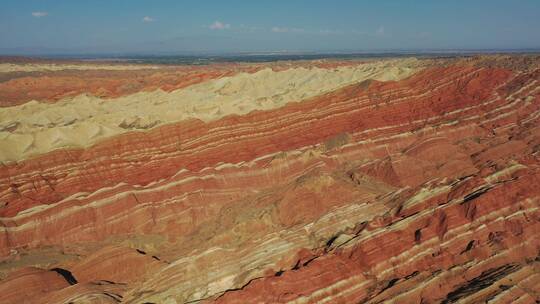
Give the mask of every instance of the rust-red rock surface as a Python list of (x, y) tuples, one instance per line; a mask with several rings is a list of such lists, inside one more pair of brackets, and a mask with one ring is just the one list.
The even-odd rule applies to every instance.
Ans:
[[(363, 81), (320, 96), (274, 109), (206, 122), (190, 120), (106, 139), (86, 149), (61, 149), (18, 162), (6, 163), (0, 169), (0, 252), (2, 256), (0, 302), (13, 303), (169, 303), (217, 302), (222, 303), (407, 303), (537, 303), (540, 299), (540, 209), (540, 72), (537, 57), (488, 57), (463, 60), (431, 60), (424, 69), (398, 82)], [(96, 88), (108, 82), (111, 97), (128, 93), (117, 89), (137, 75), (85, 71), (79, 79), (70, 72), (50, 72), (53, 82), (66, 77), (73, 80), (74, 92), (96, 94)], [(162, 89), (170, 72), (171, 88), (191, 84), (185, 74), (163, 70), (158, 82), (151, 81), (132, 90)], [(35, 84), (37, 94), (50, 101), (71, 94), (62, 86), (45, 96)], [(188, 67), (190, 75), (205, 74), (196, 81), (220, 77), (201, 67)], [(12, 84), (14, 89), (0, 89), (0, 96), (11, 96), (21, 84)], [(29, 96), (0, 100), (15, 104)], [(80, 79), (96, 76), (96, 83)]]

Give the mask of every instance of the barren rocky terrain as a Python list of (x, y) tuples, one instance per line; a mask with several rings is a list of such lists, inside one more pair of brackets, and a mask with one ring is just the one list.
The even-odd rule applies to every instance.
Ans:
[(218, 63), (201, 66), (144, 65), (123, 63), (61, 62), (13, 58), (0, 61), (0, 303), (504, 303), (536, 303), (540, 302), (540, 56), (530, 55), (492, 55), (462, 58), (354, 60), (328, 60), (262, 63)]

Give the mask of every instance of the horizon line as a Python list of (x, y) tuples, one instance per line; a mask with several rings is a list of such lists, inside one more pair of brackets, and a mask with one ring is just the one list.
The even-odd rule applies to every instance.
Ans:
[(306, 55), (366, 55), (389, 54), (405, 55), (410, 54), (422, 54), (427, 55), (434, 54), (473, 54), (518, 53), (540, 53), (540, 47), (526, 47), (524, 48), (417, 48), (408, 48), (400, 49), (396, 48), (355, 50), (283, 50), (261, 51), (160, 51), (149, 51), (127, 52), (123, 51), (99, 52), (43, 52), (38, 51), (34, 52), (3, 52), (0, 48), (0, 57), (41, 57), (45, 58), (52, 57), (59, 58), (63, 57), (70, 58), (94, 58), (107, 57), (126, 58), (149, 57), (176, 57), (180, 56), (191, 57), (223, 57), (246, 56), (291, 56), (295, 55), (299, 56)]

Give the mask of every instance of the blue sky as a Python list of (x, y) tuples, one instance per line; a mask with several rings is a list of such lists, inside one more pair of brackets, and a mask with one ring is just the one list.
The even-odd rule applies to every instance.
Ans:
[(437, 49), (540, 48), (540, 0), (490, 0), (417, 1), (387, 0), (372, 1), (348, 0), (243, 0), (220, 1), (198, 0), (152, 0), (0, 0), (0, 52), (85, 53), (153, 53), (271, 51), (358, 51), (408, 49)]

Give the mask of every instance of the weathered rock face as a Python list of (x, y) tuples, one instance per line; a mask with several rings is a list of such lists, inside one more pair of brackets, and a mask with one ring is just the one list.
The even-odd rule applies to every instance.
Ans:
[[(0, 77), (0, 96), (10, 96), (0, 109), (1, 124), (0, 154), (5, 162), (0, 169), (0, 244), (1, 264), (0, 303), (189, 303), (197, 302), (248, 303), (452, 303), (534, 303), (540, 300), (540, 209), (540, 79), (539, 58), (512, 56), (446, 60), (397, 60), (377, 63), (345, 62), (272, 64), (272, 71), (261, 65), (143, 68), (115, 66), (112, 72), (105, 66), (77, 73), (57, 67), (46, 70), (48, 79), (99, 77), (99, 83), (129, 83), (139, 73), (152, 81), (136, 88), (107, 94), (105, 103), (97, 100), (94, 81), (83, 82), (76, 89), (56, 88), (54, 95), (39, 95), (43, 100), (24, 103), (35, 98), (16, 94), (16, 81), (44, 82), (43, 77), (16, 63)], [(137, 112), (139, 120), (118, 132), (112, 129), (123, 108), (109, 105), (129, 101), (154, 108), (166, 103), (172, 109), (166, 113)], [(88, 92), (93, 113), (104, 117), (86, 118), (73, 101), (60, 98)], [(57, 125), (50, 109), (66, 109), (76, 120), (66, 125)], [(58, 138), (49, 150), (39, 136), (43, 130)], [(96, 134), (79, 133), (90, 121), (99, 127)], [(191, 96), (200, 102), (189, 113), (185, 96)], [(129, 94), (159, 88), (165, 90), (157, 95)], [(18, 135), (23, 149), (7, 145)], [(136, 126), (151, 119), (159, 122), (141, 129)], [(5, 115), (26, 110), (31, 116)], [(259, 99), (250, 101), (248, 91)], [(207, 87), (213, 95), (201, 94)]]

